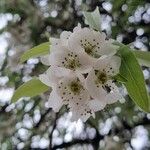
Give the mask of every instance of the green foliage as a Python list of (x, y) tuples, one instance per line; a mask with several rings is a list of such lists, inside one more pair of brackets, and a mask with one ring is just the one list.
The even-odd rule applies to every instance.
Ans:
[(29, 59), (29, 58), (36, 57), (48, 54), (49, 52), (50, 42), (46, 42), (41, 44), (37, 46), (36, 46), (29, 50), (24, 53), (21, 57), (20, 62), (22, 63)]
[(127, 79), (123, 76), (120, 74), (118, 74), (113, 78), (119, 82), (124, 83), (128, 82), (127, 81)]
[(150, 111), (150, 107), (149, 104), (150, 100), (147, 92), (145, 83), (143, 74), (140, 66), (135, 56), (131, 50), (126, 46), (122, 46), (120, 49), (121, 59), (122, 57), (122, 62), (120, 70), (120, 74), (126, 78), (128, 80), (124, 84), (127, 89), (129, 95), (136, 104), (142, 109), (147, 112), (149, 112)]
[(39, 94), (44, 92), (48, 90), (49, 88), (49, 87), (42, 83), (39, 79), (34, 78), (29, 81), (25, 83), (16, 90), (12, 98), (12, 102), (16, 102), (19, 98), (24, 97), (31, 97), (39, 95)]
[[(138, 50), (140, 51), (134, 50), (132, 50), (138, 61), (141, 66), (143, 66), (150, 67), (150, 52), (146, 51), (142, 51)], [(115, 41), (113, 44), (115, 45), (122, 46), (126, 46), (123, 44)]]
[(147, 67), (150, 67), (150, 52), (142, 51), (134, 51), (135, 56), (137, 57), (140, 64)]
[(99, 12), (99, 8), (97, 6), (96, 9), (92, 12), (83, 12), (83, 14), (85, 18), (85, 24), (89, 25), (90, 27), (96, 30), (101, 31), (101, 17)]

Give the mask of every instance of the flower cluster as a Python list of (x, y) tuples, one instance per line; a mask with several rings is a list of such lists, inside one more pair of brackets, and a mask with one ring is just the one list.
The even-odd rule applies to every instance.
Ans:
[(61, 34), (59, 39), (53, 38), (50, 39), (51, 45), (51, 53), (48, 55), (41, 58), (41, 60), (44, 64), (49, 66), (49, 69), (43, 74), (39, 76), (39, 79), (45, 84), (53, 88), (49, 98), (48, 103), (51, 108), (57, 113), (62, 106), (66, 104), (72, 113), (72, 120), (77, 121), (79, 118), (85, 121), (91, 116), (95, 117), (95, 112), (100, 110), (104, 108), (107, 104), (111, 104), (122, 98), (117, 87), (114, 82), (114, 76), (119, 73), (119, 68), (121, 63), (121, 59), (117, 56), (115, 56), (117, 47), (112, 44), (112, 40), (107, 40), (105, 34), (88, 28), (83, 28), (79, 25), (74, 28), (73, 32), (69, 32), (65, 31)]

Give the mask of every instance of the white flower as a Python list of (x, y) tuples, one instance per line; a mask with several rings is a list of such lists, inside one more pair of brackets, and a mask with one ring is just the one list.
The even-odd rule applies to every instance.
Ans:
[(61, 49), (61, 51), (56, 51), (51, 53), (49, 59), (50, 64), (51, 66), (55, 66), (67, 69), (74, 71), (78, 71), (82, 73), (86, 73), (91, 69), (92, 63), (92, 62), (86, 54), (87, 53), (85, 53), (81, 51), (77, 52), (78, 51), (71, 51), (64, 47), (60, 47)]
[[(60, 34), (60, 38), (50, 38), (51, 47), (51, 51), (50, 49), (51, 53), (53, 51), (61, 50), (62, 45), (63, 46), (68, 47), (68, 45), (69, 39), (72, 34), (72, 32), (68, 31), (64, 31)], [(76, 26), (73, 30), (73, 32), (76, 32), (81, 29), (81, 25), (79, 23), (78, 26)]]
[(94, 116), (93, 110), (90, 107), (89, 100), (90, 102), (90, 96), (88, 92), (85, 88), (84, 86), (84, 82), (80, 81), (80, 80), (77, 76), (72, 74), (71, 76), (65, 77), (61, 80), (59, 82), (56, 87), (56, 90), (58, 94), (61, 98), (63, 100), (63, 104), (68, 105), (69, 108), (73, 115), (73, 120), (78, 120), (80, 118), (84, 121), (86, 121), (91, 115)]
[(40, 58), (41, 63), (47, 66), (50, 66), (50, 64), (49, 60), (50, 54), (42, 56)]
[[(50, 94), (49, 100), (48, 101), (49, 107), (51, 107), (57, 113), (62, 106), (63, 105), (67, 105), (73, 115), (72, 114), (72, 119), (73, 121), (77, 121), (79, 118), (85, 121), (91, 116), (95, 117), (94, 116), (94, 111), (93, 106), (90, 102), (91, 98), (88, 92), (85, 88), (84, 86), (84, 82), (80, 81), (81, 78), (79, 78), (74, 74), (66, 75), (65, 77), (59, 78), (59, 80), (56, 81), (54, 76), (52, 80), (52, 74), (53, 73), (49, 72), (53, 70), (49, 69), (46, 74), (40, 75), (39, 79), (45, 84), (49, 86), (53, 85), (52, 86), (52, 91)], [(58, 77), (56, 78), (58, 79)]]
[(44, 84), (48, 86), (53, 87), (58, 83), (60, 79), (64, 77), (69, 75), (70, 74), (70, 70), (68, 70), (61, 68), (50, 66), (52, 67), (48, 67), (50, 68), (43, 74), (39, 75), (39, 77), (40, 81), (44, 83)]
[[(60, 38), (52, 38), (48, 39), (50, 40), (50, 53), (52, 52), (64, 50), (65, 49), (61, 47), (68, 47), (68, 41), (72, 33), (73, 32), (68, 31), (64, 31), (60, 34)], [(49, 66), (50, 66), (49, 58), (50, 54), (46, 54), (48, 55), (42, 56), (40, 58), (40, 62), (41, 60), (42, 64)], [(76, 26), (73, 30), (74, 32), (79, 30), (81, 29), (81, 25), (79, 23), (78, 26)]]
[(106, 36), (102, 33), (86, 28), (81, 28), (80, 24), (74, 28), (73, 33), (65, 31), (60, 35), (60, 39), (51, 38), (51, 54), (41, 57), (41, 60), (43, 64), (50, 66), (50, 68), (43, 74), (39, 76), (39, 79), (45, 84), (52, 88), (48, 102), (49, 106), (57, 113), (63, 105), (67, 105), (72, 113), (72, 120), (76, 122), (79, 118), (85, 121), (91, 116), (95, 116), (94, 112), (101, 110), (108, 104), (113, 103), (122, 98), (117, 87), (113, 81), (114, 81), (113, 77), (119, 73), (119, 68), (121, 63), (121, 59), (117, 56), (113, 56), (117, 51), (117, 47), (113, 45), (111, 40), (106, 40)]
[(57, 93), (55, 88), (53, 88), (50, 94), (48, 101), (48, 106), (53, 109), (54, 112), (59, 112), (59, 111), (63, 104), (63, 100), (61, 98)]
[(73, 32), (68, 31), (64, 31), (60, 34), (60, 38), (50, 38), (50, 45), (51, 43), (50, 48), (51, 53), (52, 51), (56, 51), (59, 50), (57, 51), (61, 50), (60, 47), (63, 46), (67, 46), (68, 44), (68, 40), (72, 33)]
[(120, 58), (116, 56), (111, 56), (113, 57), (102, 57), (94, 64), (93, 68), (89, 73), (86, 79), (86, 87), (88, 90), (91, 96), (96, 99), (101, 103), (101, 105), (109, 104), (113, 103), (122, 98), (121, 94), (119, 92), (118, 88), (113, 82), (113, 76), (114, 76), (119, 73), (119, 68), (121, 63), (121, 59)]
[(69, 48), (75, 50), (73, 51), (77, 51), (81, 50), (84, 51), (90, 56), (93, 58), (99, 58), (104, 55), (114, 55), (116, 52), (117, 46), (115, 46), (112, 44), (112, 40), (106, 40), (106, 35), (103, 33), (98, 32), (94, 30), (87, 28), (82, 28), (78, 27), (78, 28), (74, 30), (74, 31), (70, 36), (69, 40), (68, 41)]
[[(50, 38), (50, 53), (52, 52), (64, 50), (60, 47), (65, 46), (67, 47), (68, 43), (68, 40), (70, 36), (72, 33), (73, 32), (67, 31), (63, 31), (60, 36), (60, 38)], [(50, 57), (49, 59), (50, 55), (50, 54), (46, 54), (48, 55), (42, 56), (40, 58), (40, 62), (41, 60), (42, 64), (49, 66), (50, 66), (50, 61), (49, 63)]]

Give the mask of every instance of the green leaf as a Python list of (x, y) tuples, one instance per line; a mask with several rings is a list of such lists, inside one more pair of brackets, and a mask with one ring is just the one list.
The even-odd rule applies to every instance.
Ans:
[(34, 78), (30, 80), (19, 87), (15, 92), (12, 98), (12, 102), (16, 102), (19, 98), (24, 97), (31, 97), (39, 95), (39, 94), (44, 92), (48, 90), (49, 88), (49, 87), (42, 83), (39, 79)]
[(98, 6), (93, 12), (85, 12), (84, 10), (83, 14), (85, 18), (85, 24), (89, 25), (90, 27), (96, 30), (101, 32), (101, 18)]
[(143, 51), (139, 51), (135, 50), (134, 53), (137, 58), (139, 62), (142, 66), (150, 67), (150, 52)]
[[(140, 65), (143, 66), (150, 67), (150, 52), (146, 51), (138, 51), (134, 49), (132, 50), (136, 57)], [(122, 46), (126, 46), (125, 45), (116, 41), (112, 43), (115, 45)]]
[(123, 76), (121, 74), (117, 74), (114, 78), (116, 80), (122, 83), (128, 82), (127, 81), (127, 79)]
[(133, 52), (126, 46), (122, 46), (121, 48), (120, 46), (120, 52), (122, 60), (122, 63), (120, 69), (120, 74), (126, 78), (128, 80), (124, 84), (127, 89), (129, 95), (136, 104), (142, 109), (147, 112), (149, 112), (150, 110), (150, 101), (146, 88), (146, 86), (144, 78), (141, 67), (140, 66)]
[(46, 42), (41, 44), (37, 46), (36, 46), (29, 50), (24, 53), (21, 57), (20, 62), (22, 63), (29, 59), (33, 57), (36, 57), (48, 54), (49, 52), (50, 42)]

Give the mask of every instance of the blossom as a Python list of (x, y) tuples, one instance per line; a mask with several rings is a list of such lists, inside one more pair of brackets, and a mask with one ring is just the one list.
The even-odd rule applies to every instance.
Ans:
[(75, 50), (73, 51), (77, 51), (81, 50), (85, 52), (90, 56), (93, 58), (99, 58), (104, 55), (114, 55), (116, 52), (117, 46), (115, 46), (112, 44), (112, 40), (106, 40), (106, 35), (103, 33), (101, 33), (92, 29), (86, 28), (77, 27), (79, 28), (75, 30), (74, 31), (70, 36), (68, 40), (68, 42), (69, 48)]
[(65, 47), (60, 47), (61, 49), (61, 51), (56, 51), (51, 53), (49, 57), (49, 61), (51, 66), (55, 66), (67, 69), (74, 71), (78, 71), (83, 73), (87, 73), (90, 69), (92, 65), (92, 61), (90, 61), (89, 57), (83, 52), (82, 51), (76, 52), (70, 50)]
[(63, 101), (64, 104), (68, 105), (68, 108), (69, 106), (71, 112), (73, 112), (73, 118), (76, 120), (80, 118), (84, 121), (85, 121), (92, 115), (94, 115), (93, 111), (91, 110), (89, 105), (90, 97), (89, 93), (88, 92), (84, 86), (84, 82), (80, 80), (77, 76), (73, 75), (69, 75), (71, 76), (66, 77), (61, 80), (60, 81), (58, 85), (57, 83), (57, 86), (56, 90), (61, 97)]
[(105, 57), (101, 57), (101, 58), (97, 60), (93, 66), (93, 68), (89, 73), (86, 79), (86, 87), (88, 90), (91, 96), (96, 99), (103, 105), (107, 104), (111, 104), (122, 98), (121, 94), (119, 92), (118, 88), (115, 84), (113, 80), (113, 77), (117, 74), (119, 73), (119, 69), (120, 67), (121, 61), (120, 57), (116, 56), (107, 56)]
[(63, 105), (66, 105), (72, 113), (72, 120), (76, 122), (79, 118), (85, 121), (91, 116), (95, 117), (95, 112), (103, 109), (107, 104), (111, 104), (122, 98), (117, 87), (114, 82), (113, 77), (119, 73), (119, 69), (121, 62), (120, 58), (118, 56), (114, 56), (117, 51), (117, 47), (112, 44), (112, 40), (106, 40), (106, 35), (102, 33), (86, 28), (81, 28), (80, 24), (71, 32), (65, 31), (61, 34), (59, 39), (51, 38), (51, 53), (41, 58), (42, 63), (51, 67), (43, 74), (38, 77), (43, 83), (52, 88), (52, 92), (50, 94), (48, 102), (49, 106), (57, 113)]
[[(64, 31), (60, 34), (60, 38), (50, 38), (51, 47), (51, 51), (55, 51), (60, 50), (62, 49), (58, 49), (62, 46), (66, 46), (67, 48), (69, 40), (72, 34), (72, 32), (68, 31)], [(81, 26), (79, 23), (78, 26), (76, 26), (73, 30), (73, 32), (77, 32), (81, 30)]]
[[(49, 100), (48, 101), (49, 107), (54, 108), (52, 109), (56, 112), (58, 112), (62, 105), (67, 105), (71, 112), (72, 112), (73, 116), (72, 115), (72, 120), (76, 121), (80, 118), (84, 121), (85, 121), (91, 116), (95, 117), (94, 116), (94, 111), (93, 106), (90, 102), (91, 98), (87, 90), (84, 85), (84, 81), (82, 81), (80, 80), (82, 79), (75, 75), (77, 74), (71, 74), (63, 77), (59, 80), (53, 82), (53, 84), (49, 77), (53, 75), (48, 74), (50, 73), (49, 71), (51, 70), (48, 70), (47, 74), (42, 75), (40, 76), (40, 80), (44, 83), (49, 86), (52, 86), (52, 91), (50, 94)], [(90, 107), (91, 105), (91, 109)]]
[[(53, 52), (54, 50), (54, 52), (58, 50), (59, 51), (63, 49), (60, 47), (64, 46), (67, 46), (68, 44), (68, 40), (70, 36), (72, 33), (73, 32), (67, 31), (63, 31), (60, 36), (60, 38), (50, 38), (50, 52)], [(40, 57), (41, 62), (45, 65), (50, 66), (50, 61), (49, 63), (50, 57), (49, 59), (50, 54), (45, 55)]]
[[(72, 32), (68, 31), (64, 31), (60, 34), (60, 38), (53, 38), (55, 37), (50, 38), (50, 53), (52, 53), (58, 51), (63, 51), (65, 46), (67, 49), (68, 45), (68, 41), (72, 33)], [(42, 63), (43, 64), (49, 66), (50, 66), (50, 61), (49, 63), (50, 58), (50, 54), (46, 54), (48, 55), (41, 56), (40, 59)], [(73, 32), (74, 31), (74, 32), (79, 30), (81, 29), (81, 25), (79, 23), (78, 26), (74, 28)]]
[(55, 83), (56, 85), (60, 79), (70, 74), (70, 71), (69, 70), (65, 70), (62, 68), (54, 67), (52, 66), (48, 68), (48, 70), (44, 73), (40, 75), (39, 76), (40, 81), (44, 83), (46, 85), (50, 87), (54, 87)]

